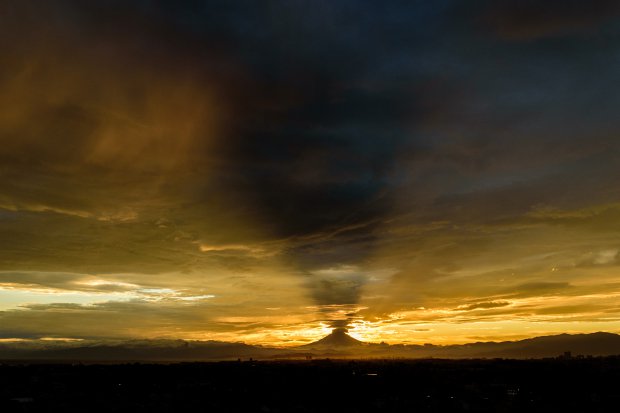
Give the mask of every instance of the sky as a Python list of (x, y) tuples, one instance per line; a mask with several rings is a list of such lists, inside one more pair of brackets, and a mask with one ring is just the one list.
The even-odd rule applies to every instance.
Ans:
[(431, 1), (297, 0), (234, 1), (198, 0), (7, 0), (0, 2), (0, 312), (0, 340), (71, 340), (166, 339), (241, 341), (252, 344), (283, 346), (311, 343), (336, 328), (346, 328), (353, 337), (370, 342), (444, 344), (516, 339), (556, 333), (620, 332), (620, 53), (620, 3), (613, 0), (435, 0)]

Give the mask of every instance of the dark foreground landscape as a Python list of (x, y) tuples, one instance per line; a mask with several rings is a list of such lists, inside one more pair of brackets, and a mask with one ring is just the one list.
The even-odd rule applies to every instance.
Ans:
[(617, 411), (620, 401), (620, 357), (587, 357), (532, 360), (390, 360), (356, 361), (351, 360), (261, 361), (161, 364), (32, 364), (13, 361), (0, 365), (0, 412), (108, 412), (129, 411), (168, 412), (441, 412), (604, 412)]

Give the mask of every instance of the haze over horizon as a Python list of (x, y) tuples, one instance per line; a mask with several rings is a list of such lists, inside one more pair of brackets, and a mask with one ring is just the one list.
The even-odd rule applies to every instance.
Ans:
[(508, 340), (563, 333), (620, 332), (620, 117), (620, 3), (610, 0), (441, 0), (429, 1), (271, 0), (267, 1), (167, 0), (7, 0), (0, 4), (0, 334), (0, 341), (147, 339), (216, 340), (278, 346), (304, 345), (345, 327), (353, 338), (367, 342), (451, 344)]

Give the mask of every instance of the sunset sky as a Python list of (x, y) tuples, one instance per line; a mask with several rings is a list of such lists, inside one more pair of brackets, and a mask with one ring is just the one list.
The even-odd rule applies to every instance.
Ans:
[(346, 327), (354, 338), (371, 342), (440, 344), (523, 338), (546, 334), (605, 331), (620, 333), (620, 4), (614, 0), (424, 0), (412, 1), (314, 0), (188, 0), (3, 0), (0, 9), (0, 340), (161, 338), (234, 341), (281, 346), (311, 343), (336, 327)]

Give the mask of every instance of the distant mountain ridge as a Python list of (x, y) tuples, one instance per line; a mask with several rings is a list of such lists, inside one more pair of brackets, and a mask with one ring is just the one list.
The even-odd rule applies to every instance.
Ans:
[(0, 343), (0, 360), (41, 360), (126, 362), (131, 361), (203, 361), (249, 359), (324, 358), (328, 357), (339, 358), (533, 358), (556, 357), (570, 351), (573, 356), (582, 355), (603, 356), (620, 355), (620, 335), (611, 333), (601, 332), (588, 334), (565, 334), (537, 337), (516, 341), (494, 342), (478, 342), (460, 345), (391, 345), (362, 342), (348, 335), (345, 329), (334, 329), (331, 334), (315, 342), (303, 346), (287, 348), (279, 348), (256, 346), (240, 343), (208, 341), (158, 340), (141, 340), (75, 343)]

